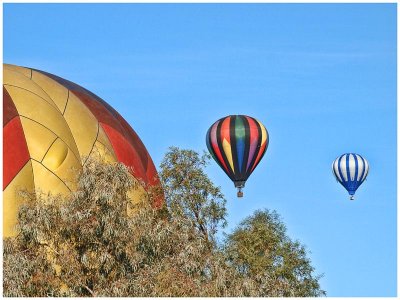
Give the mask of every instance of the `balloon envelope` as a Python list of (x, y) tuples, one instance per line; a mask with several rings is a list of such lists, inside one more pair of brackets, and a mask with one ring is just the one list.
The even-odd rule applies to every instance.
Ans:
[(369, 165), (366, 159), (361, 156), (361, 155), (353, 153), (348, 153), (342, 155), (335, 159), (332, 165), (333, 174), (339, 182), (348, 192), (352, 201), (354, 199), (354, 195), (356, 191), (366, 178), (368, 174), (369, 170)]
[[(139, 200), (148, 187), (159, 187), (159, 181), (156, 169), (148, 151), (134, 130), (121, 115), (102, 99), (79, 85), (43, 71), (6, 64), (3, 67), (3, 237), (15, 236), (17, 232), (15, 225), (18, 219), (18, 209), (25, 199), (17, 192), (22, 189), (32, 192), (38, 190), (47, 193), (67, 195), (76, 188), (78, 175), (88, 157), (100, 157), (110, 162), (118, 161), (129, 167), (133, 177), (144, 184), (132, 189), (132, 200)], [(164, 198), (160, 197), (154, 205), (160, 208)]]
[(220, 119), (213, 124), (209, 129), (206, 136), (206, 141), (208, 149), (214, 159), (228, 176), (240, 190), (244, 186), (245, 182), (259, 163), (264, 155), (268, 146), (269, 140), (269, 135), (264, 125), (254, 118), (243, 115), (231, 115)]

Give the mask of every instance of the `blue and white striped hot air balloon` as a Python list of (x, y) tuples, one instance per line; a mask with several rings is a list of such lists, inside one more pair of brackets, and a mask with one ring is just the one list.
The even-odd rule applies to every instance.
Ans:
[(346, 153), (336, 158), (332, 164), (333, 173), (337, 180), (348, 192), (350, 196), (350, 200), (354, 200), (354, 195), (356, 191), (366, 178), (368, 174), (369, 170), (369, 165), (366, 159), (360, 155), (353, 153)]

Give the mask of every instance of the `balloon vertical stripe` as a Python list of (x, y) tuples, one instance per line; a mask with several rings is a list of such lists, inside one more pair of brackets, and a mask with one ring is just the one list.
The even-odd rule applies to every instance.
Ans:
[(247, 167), (249, 159), (249, 153), (250, 147), (245, 145), (249, 145), (250, 141), (250, 130), (249, 125), (248, 118), (244, 116), (240, 116), (241, 120), (242, 118), (243, 125), (245, 129), (244, 146), (244, 157), (243, 162), (241, 168), (241, 172), (243, 179), (246, 175), (247, 171)]
[(355, 169), (355, 163), (353, 157), (353, 155), (349, 155), (348, 160), (349, 170), (349, 174), (350, 180), (354, 181)]
[(364, 172), (364, 163), (362, 158), (357, 154), (356, 155), (359, 168), (358, 172), (357, 181), (359, 181), (361, 179)]
[(349, 159), (349, 155), (346, 155), (346, 175), (349, 181), (351, 181), (350, 172)]
[(262, 138), (261, 143), (263, 146), (265, 142), (266, 142), (267, 136), (266, 130), (264, 126), (257, 120), (256, 120), (257, 122), (260, 126), (262, 134)]
[(232, 156), (233, 169), (234, 171), (235, 172), (239, 174), (240, 173), (240, 169), (238, 165), (238, 158), (237, 147), (234, 145), (237, 145), (237, 138), (235, 134), (235, 129), (236, 117), (238, 116), (231, 116), (229, 126), (230, 145), (229, 146), (230, 152)]
[(358, 177), (358, 162), (357, 158), (355, 154), (352, 154), (353, 159), (354, 163), (355, 169), (354, 175), (352, 180), (355, 180), (353, 179)]
[(246, 134), (245, 129), (242, 118), (240, 117), (236, 117), (235, 120), (235, 126), (234, 126), (236, 141), (236, 148), (238, 159), (238, 171), (242, 173), (243, 164), (245, 148), (245, 136)]
[[(210, 138), (207, 138), (208, 144), (210, 143), (209, 141), (211, 140), (212, 147), (210, 152), (214, 154), (218, 159), (216, 160), (219, 164), (224, 170), (228, 175), (229, 173), (229, 172), (228, 168), (225, 163), (223, 159), (221, 151), (219, 150), (217, 138), (217, 134), (216, 134), (219, 121), (218, 121), (209, 129), (211, 129)], [(210, 150), (210, 146), (208, 149)]]
[[(212, 147), (210, 143), (210, 139), (208, 137), (206, 140), (206, 142), (207, 148), (210, 149)], [(213, 151), (209, 153), (211, 154), (211, 155), (214, 159), (215, 161), (216, 159), (214, 151)], [(207, 137), (210, 135), (211, 128), (209, 128), (207, 132)]]
[(267, 142), (268, 137), (266, 136), (268, 135), (264, 126), (257, 120), (255, 121), (259, 124), (259, 128), (261, 131), (261, 148), (259, 151), (256, 159), (251, 170), (251, 172), (254, 170), (263, 156), (268, 143)]
[(223, 135), (222, 132), (222, 127), (223, 121), (222, 119), (218, 121), (218, 124), (216, 130), (217, 145), (218, 149), (221, 154), (222, 161), (223, 161), (227, 169), (227, 173), (230, 178), (232, 178), (233, 171), (231, 167), (230, 166), (229, 162), (223, 147), (223, 140), (227, 141), (226, 140), (223, 136), (226, 137), (226, 134)]
[[(347, 180), (346, 163), (345, 157), (343, 160), (343, 155), (341, 158), (340, 156), (339, 163), (339, 173), (342, 180), (342, 182), (348, 181)], [(345, 171), (342, 171), (343, 170)]]
[(257, 147), (259, 134), (258, 132), (258, 128), (256, 123), (252, 118), (248, 117), (246, 117), (247, 120), (249, 124), (250, 138), (250, 143), (248, 160), (246, 168), (246, 171), (248, 171), (254, 156)]
[(222, 122), (221, 130), (222, 138), (222, 144), (225, 155), (234, 174), (235, 170), (232, 155), (231, 142), (230, 131), (231, 126), (230, 125), (231, 117), (229, 117)]
[(333, 173), (335, 177), (336, 177), (338, 181), (342, 181), (342, 179), (340, 177), (338, 167), (338, 160), (336, 160), (332, 163)]
[(367, 161), (363, 159), (365, 164), (365, 168), (366, 170), (364, 174), (363, 175), (362, 180), (363, 182), (366, 178), (369, 172), (369, 166)]

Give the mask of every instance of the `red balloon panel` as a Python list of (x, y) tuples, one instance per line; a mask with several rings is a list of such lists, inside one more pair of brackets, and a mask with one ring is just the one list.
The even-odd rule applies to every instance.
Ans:
[(3, 127), (12, 119), (18, 115), (18, 113), (14, 104), (7, 90), (6, 90), (3, 85)]
[(19, 117), (14, 117), (3, 129), (3, 191), (6, 187), (27, 162), (29, 161), (30, 157), (25, 138), (21, 122)]

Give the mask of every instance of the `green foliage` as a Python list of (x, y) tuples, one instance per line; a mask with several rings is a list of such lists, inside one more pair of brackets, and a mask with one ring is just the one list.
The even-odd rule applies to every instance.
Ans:
[(170, 296), (182, 297), (275, 296), (318, 296), (323, 294), (319, 287), (318, 278), (312, 276), (313, 269), (303, 247), (299, 243), (291, 241), (285, 234), (285, 228), (277, 214), (264, 211), (247, 218), (226, 240), (224, 245), (217, 245), (215, 234), (226, 225), (225, 200), (219, 188), (215, 187), (204, 171), (209, 158), (205, 153), (202, 157), (194, 151), (171, 148), (161, 166), (160, 175), (167, 204), (161, 209), (152, 208), (151, 193), (139, 201), (134, 202), (129, 193), (137, 184), (122, 164), (101, 162), (91, 159), (87, 161), (80, 177), (77, 191), (66, 197), (39, 194), (25, 194), (26, 202), (19, 211), (18, 237), (4, 239), (3, 280), (4, 296), (68, 296), (72, 297), (93, 296), (143, 297)]
[(160, 166), (161, 168), (160, 175), (166, 199), (167, 205), (170, 209), (171, 214), (188, 218), (198, 230), (201, 235), (209, 242), (215, 242), (215, 235), (218, 229), (226, 226), (226, 200), (218, 187), (214, 185), (206, 174), (204, 170), (210, 159), (210, 155), (205, 153), (201, 156), (196, 152), (192, 150), (181, 150), (175, 147), (170, 147), (169, 151), (165, 156)]
[(271, 212), (267, 210), (263, 211), (259, 210), (249, 217), (242, 221), (238, 227), (227, 237), (225, 249), (229, 262), (243, 277), (250, 278), (263, 295), (279, 297), (301, 297), (320, 296), (325, 295), (325, 292), (320, 290), (318, 281), (319, 277), (314, 277), (313, 274), (314, 269), (306, 255), (305, 247), (301, 245), (298, 241), (292, 241), (286, 234), (286, 228), (275, 211)]

